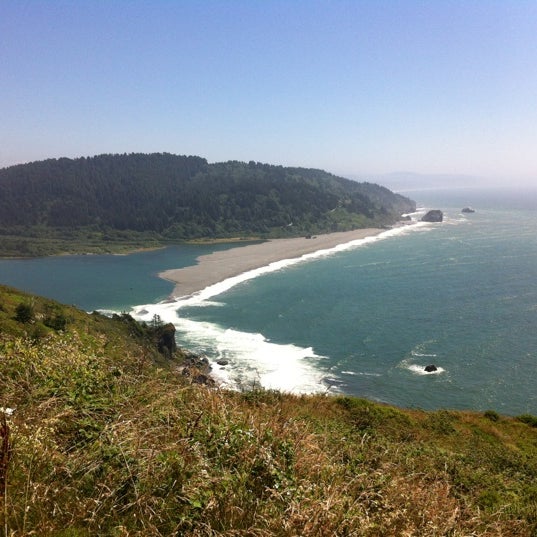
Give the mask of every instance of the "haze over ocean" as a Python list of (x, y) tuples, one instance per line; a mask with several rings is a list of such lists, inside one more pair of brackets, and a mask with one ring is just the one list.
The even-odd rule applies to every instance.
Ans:
[[(172, 285), (155, 277), (161, 270), (192, 264), (196, 256), (211, 250), (207, 247), (180, 247), (125, 256), (80, 256), (31, 260), (0, 260), (0, 281), (88, 309), (130, 310), (137, 304), (146, 304), (133, 310), (138, 317), (150, 319), (155, 313), (177, 325), (179, 344), (207, 354), (212, 361), (224, 358), (230, 362), (225, 368), (215, 365), (215, 375), (235, 386), (260, 382), (263, 386), (292, 391), (325, 391), (352, 394), (407, 407), (494, 410), (507, 414), (537, 413), (537, 396), (533, 387), (537, 374), (537, 191), (448, 189), (407, 192), (422, 208), (441, 208), (445, 215), (444, 223), (413, 226), (357, 247), (306, 261), (247, 281), (210, 297), (175, 303), (156, 303), (170, 293)], [(463, 215), (460, 211), (466, 205), (474, 206), (476, 213)], [(433, 362), (439, 370), (427, 375), (423, 368)], [(38, 280), (36, 276), (50, 270), (53, 263), (53, 275)]]

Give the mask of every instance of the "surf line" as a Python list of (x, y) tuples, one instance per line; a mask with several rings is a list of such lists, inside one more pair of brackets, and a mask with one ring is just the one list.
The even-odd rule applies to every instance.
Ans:
[(189, 295), (166, 300), (162, 303), (172, 303), (176, 309), (189, 306), (195, 306), (227, 291), (240, 284), (258, 277), (309, 261), (334, 255), (341, 252), (371, 244), (386, 239), (408, 233), (412, 231), (430, 227), (427, 223), (419, 222), (397, 227), (383, 231), (377, 234), (354, 240), (331, 247), (304, 254), (298, 257), (288, 258), (272, 262), (258, 268), (252, 269), (210, 285)]
[[(289, 344), (277, 344), (269, 341), (261, 334), (251, 334), (240, 332), (206, 322), (190, 320), (179, 315), (179, 310), (184, 307), (193, 306), (203, 306), (215, 304), (210, 299), (248, 280), (301, 263), (333, 255), (343, 251), (371, 244), (380, 240), (406, 233), (421, 226), (418, 224), (403, 226), (380, 232), (379, 234), (357, 239), (328, 248), (322, 249), (294, 258), (280, 260), (223, 280), (190, 295), (143, 306), (137, 306), (132, 311), (133, 317), (150, 323), (156, 314), (163, 322), (172, 323), (184, 335), (186, 346), (194, 351), (201, 348), (206, 352), (210, 347), (209, 358), (213, 367), (212, 374), (221, 385), (232, 387), (240, 386), (241, 382), (250, 377), (258, 380), (263, 387), (298, 393), (326, 392), (325, 372), (318, 368), (318, 361), (325, 358), (316, 354), (313, 348), (304, 348)], [(229, 358), (234, 364), (233, 369), (216, 368), (217, 358)], [(274, 356), (281, 356), (281, 360), (274, 360)]]

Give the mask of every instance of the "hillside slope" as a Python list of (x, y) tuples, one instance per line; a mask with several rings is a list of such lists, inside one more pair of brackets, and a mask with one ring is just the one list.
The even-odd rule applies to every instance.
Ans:
[(182, 351), (165, 359), (156, 351), (150, 327), (141, 327), (124, 315), (108, 319), (0, 286), (0, 516), (5, 535), (78, 536), (206, 536), (223, 535), (336, 536), (421, 535), (532, 536), (537, 530), (537, 417), (506, 418), (491, 411), (482, 414), (466, 412), (403, 410), (343, 396), (295, 396), (255, 389), (239, 393), (220, 390), (195, 383), (181, 372)]
[[(63, 241), (63, 247), (76, 248), (77, 243), (98, 243), (111, 245), (132, 242), (150, 242), (245, 236), (266, 237), (297, 235), (393, 224), (404, 213), (414, 209), (413, 202), (378, 185), (354, 182), (320, 170), (275, 166), (257, 163), (230, 162), (211, 164), (199, 157), (164, 154), (131, 154), (127, 155), (102, 155), (90, 158), (68, 159), (53, 159), (0, 169), (0, 232), (3, 236), (3, 255), (34, 255), (37, 239)], [(53, 251), (59, 247), (50, 241), (48, 247)]]

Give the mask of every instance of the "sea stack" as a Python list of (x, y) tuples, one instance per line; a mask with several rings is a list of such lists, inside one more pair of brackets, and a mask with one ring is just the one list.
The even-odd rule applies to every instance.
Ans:
[(443, 214), (441, 210), (435, 209), (436, 210), (431, 210), (426, 213), (421, 219), (421, 221), (428, 222), (442, 222), (443, 220)]

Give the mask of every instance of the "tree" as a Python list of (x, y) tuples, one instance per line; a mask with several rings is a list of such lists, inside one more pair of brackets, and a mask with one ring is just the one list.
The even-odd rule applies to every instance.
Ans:
[(161, 318), (158, 314), (154, 314), (153, 319), (152, 317), (151, 325), (153, 329), (156, 329), (162, 326), (163, 323)]

